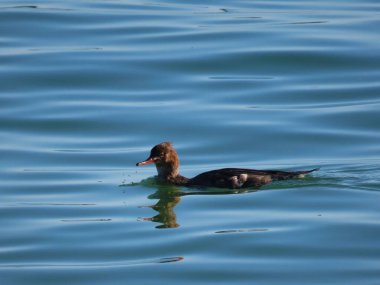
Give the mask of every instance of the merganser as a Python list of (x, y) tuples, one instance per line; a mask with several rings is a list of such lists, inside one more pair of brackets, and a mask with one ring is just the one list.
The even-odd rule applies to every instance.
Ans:
[(199, 186), (225, 188), (235, 189), (251, 187), (257, 188), (263, 185), (270, 183), (274, 180), (282, 180), (302, 177), (306, 174), (319, 170), (319, 167), (311, 170), (288, 172), (289, 171), (266, 170), (245, 169), (237, 168), (226, 168), (214, 170), (202, 173), (192, 178), (187, 178), (179, 174), (179, 158), (176, 151), (170, 142), (164, 142), (155, 146), (151, 149), (150, 156), (144, 161), (136, 163), (136, 166), (148, 165), (154, 163), (158, 173), (157, 177), (159, 181), (171, 183), (180, 186)]

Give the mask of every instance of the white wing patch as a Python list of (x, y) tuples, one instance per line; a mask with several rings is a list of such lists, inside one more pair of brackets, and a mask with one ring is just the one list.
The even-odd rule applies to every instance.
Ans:
[(233, 186), (233, 188), (241, 188), (246, 181), (247, 181), (248, 175), (248, 174), (243, 173), (245, 174), (241, 174), (238, 176), (233, 176), (229, 178)]
[(241, 182), (241, 186), (247, 181), (248, 175), (249, 174), (247, 174), (243, 173), (245, 174), (240, 174), (238, 180), (240, 184)]

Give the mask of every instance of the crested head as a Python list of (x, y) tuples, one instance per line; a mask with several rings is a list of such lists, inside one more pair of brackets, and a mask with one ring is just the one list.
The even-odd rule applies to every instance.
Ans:
[(150, 157), (163, 158), (166, 154), (172, 152), (172, 151), (176, 152), (175, 151), (171, 142), (163, 142), (161, 143), (156, 145), (151, 149), (150, 153)]
[(145, 161), (140, 162), (136, 164), (137, 166), (149, 164), (154, 163), (157, 169), (158, 175), (159, 178), (166, 181), (174, 178), (178, 176), (179, 170), (179, 159), (177, 154), (171, 142), (163, 142), (151, 148), (150, 155)]

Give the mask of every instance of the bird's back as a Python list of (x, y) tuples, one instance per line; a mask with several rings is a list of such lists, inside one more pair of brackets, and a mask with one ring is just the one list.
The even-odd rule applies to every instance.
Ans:
[(241, 169), (243, 168), (224, 168), (222, 169), (214, 170), (202, 173), (190, 179), (187, 183), (188, 186), (200, 186), (215, 187), (230, 188), (234, 189), (250, 187), (259, 187), (263, 185), (267, 184), (275, 180), (282, 180), (300, 177), (317, 169), (302, 171), (289, 172), (285, 171), (269, 170)]

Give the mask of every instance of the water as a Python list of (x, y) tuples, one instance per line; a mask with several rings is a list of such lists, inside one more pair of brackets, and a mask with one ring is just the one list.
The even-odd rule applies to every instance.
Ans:
[[(187, 3), (175, 1), (45, 1), (25, 2), (16, 0), (0, 2), (0, 153), (1, 198), (0, 284), (280, 284), (378, 284), (380, 277), (380, 213), (379, 209), (380, 191), (380, 43), (379, 39), (380, 5), (378, 1), (192, 1)], [(136, 168), (133, 164), (146, 158), (152, 146), (167, 139), (173, 142), (181, 157), (181, 173), (189, 177), (210, 169), (225, 167), (245, 167), (288, 170), (321, 167), (320, 171), (304, 179), (274, 183), (259, 190), (236, 193), (218, 189), (199, 190), (159, 185), (153, 181), (154, 167)]]

